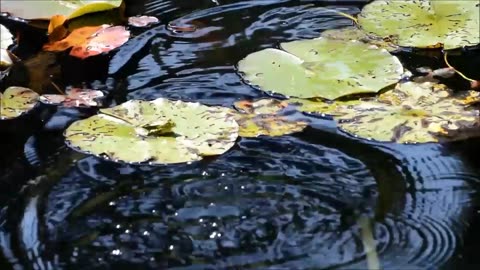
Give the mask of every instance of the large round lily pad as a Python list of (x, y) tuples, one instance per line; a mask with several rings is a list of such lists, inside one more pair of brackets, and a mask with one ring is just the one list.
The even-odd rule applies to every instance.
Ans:
[(403, 72), (403, 67), (397, 58), (391, 55), (387, 51), (356, 41), (345, 41), (322, 38), (317, 39), (296, 41), (280, 44), (283, 50), (273, 49), (267, 49), (250, 54), (238, 63), (238, 68), (247, 82), (260, 87), (264, 91), (274, 92), (289, 96), (305, 98), (322, 97), (328, 99), (335, 99), (349, 94), (375, 92), (395, 83), (400, 79)]
[(473, 46), (480, 43), (480, 9), (478, 0), (430, 0), (412, 1), (384, 0), (377, 0), (364, 7), (358, 17), (358, 21), (361, 27), (366, 31), (377, 35), (381, 37), (394, 36), (398, 45), (409, 47), (418, 47), (422, 48), (443, 46), (446, 49), (452, 49), (465, 46)]
[(198, 103), (191, 103), (160, 98), (152, 101), (132, 100), (112, 108), (102, 109), (99, 114), (86, 119), (75, 122), (66, 130), (65, 135), (67, 144), (78, 150), (113, 160), (134, 163), (148, 162), (152, 164), (161, 164), (178, 163), (199, 160), (204, 156), (219, 155), (225, 152), (233, 146), (238, 136), (238, 125), (225, 108), (204, 106)]
[(254, 101), (239, 101), (234, 104), (235, 110), (231, 110), (231, 113), (239, 125), (239, 136), (244, 137), (273, 136), (281, 136), (299, 132), (305, 129), (308, 125), (307, 121), (296, 119), (288, 114), (292, 111), (287, 109), (288, 104), (287, 102), (274, 99), (262, 99)]
[(324, 113), (332, 115), (341, 129), (355, 136), (379, 141), (405, 143), (419, 143), (444, 141), (460, 139), (477, 134), (473, 132), (479, 127), (479, 111), (468, 106), (480, 101), (480, 95), (474, 91), (466, 91), (455, 93), (444, 85), (428, 82), (422, 83), (408, 82), (397, 85), (395, 89), (381, 94), (376, 98), (368, 100), (342, 102), (338, 101), (333, 104), (326, 104), (321, 102), (316, 106), (312, 103), (307, 103), (307, 107), (301, 106), (300, 109), (308, 108), (310, 112)]
[(5, 90), (3, 94), (0, 92), (0, 120), (4, 120), (16, 118), (26, 113), (34, 108), (38, 102), (39, 95), (35, 92), (27, 88), (21, 87), (10, 87)]

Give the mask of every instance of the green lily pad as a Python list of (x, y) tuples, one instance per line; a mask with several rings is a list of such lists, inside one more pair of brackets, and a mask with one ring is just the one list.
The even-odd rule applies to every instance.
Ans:
[(49, 19), (54, 15), (61, 15), (68, 16), (70, 19), (81, 16), (85, 14), (103, 11), (119, 7), (122, 1), (120, 0), (44, 0), (23, 0), (19, 1), (1, 0), (0, 5), (2, 9), (2, 12), (9, 12), (15, 16), (27, 19)]
[(26, 113), (34, 108), (38, 102), (39, 95), (35, 92), (27, 88), (21, 87), (10, 87), (5, 90), (3, 94), (0, 92), (0, 120), (14, 119)]
[(465, 46), (473, 46), (480, 43), (480, 9), (478, 0), (451, 0), (453, 1), (442, 0), (402, 1), (394, 0), (377, 0), (364, 7), (358, 17), (358, 24), (366, 31), (381, 37), (394, 36), (398, 45), (408, 47), (417, 47), (421, 48), (438, 47), (442, 46), (446, 49), (452, 49)]
[[(474, 91), (466, 91), (455, 93), (444, 85), (427, 82), (422, 83), (409, 82), (396, 85), (395, 89), (381, 94), (376, 98), (343, 102), (339, 101), (334, 104), (323, 105), (320, 101), (315, 111), (332, 115), (341, 130), (358, 137), (386, 142), (409, 143), (418, 143), (435, 142), (462, 139), (473, 135), (473, 131), (479, 127), (479, 111), (468, 106), (480, 101), (480, 95)], [(309, 104), (310, 108), (315, 105)]]
[(376, 36), (367, 34), (356, 26), (348, 26), (350, 27), (345, 27), (337, 29), (330, 29), (322, 32), (320, 37), (337, 40), (348, 41), (354, 41), (356, 40), (368, 44), (373, 45), (391, 52), (398, 50), (400, 48), (394, 44), (395, 40), (391, 38), (380, 38)]
[(160, 98), (152, 101), (132, 100), (112, 108), (100, 110), (100, 114), (75, 122), (65, 131), (66, 143), (75, 149), (116, 161), (135, 163), (163, 164), (189, 162), (202, 159), (204, 156), (221, 155), (233, 146), (238, 136), (238, 125), (229, 113), (226, 108), (205, 106), (198, 103), (191, 103)]
[(259, 86), (262, 90), (274, 92), (289, 96), (304, 98), (322, 97), (328, 99), (335, 99), (342, 96), (357, 93), (374, 93), (390, 85), (394, 84), (400, 79), (403, 72), (403, 67), (397, 58), (391, 55), (387, 51), (356, 41), (345, 41), (320, 38), (319, 39), (295, 41), (281, 44), (283, 50), (273, 49), (266, 49), (249, 55), (238, 63), (238, 68), (245, 80), (253, 85)]
[(239, 136), (244, 137), (273, 136), (281, 136), (299, 132), (306, 128), (309, 124), (305, 121), (299, 120), (286, 116), (290, 113), (287, 108), (288, 104), (287, 102), (274, 99), (262, 99), (255, 101), (239, 101), (234, 104), (235, 110), (231, 110), (231, 113), (239, 125)]

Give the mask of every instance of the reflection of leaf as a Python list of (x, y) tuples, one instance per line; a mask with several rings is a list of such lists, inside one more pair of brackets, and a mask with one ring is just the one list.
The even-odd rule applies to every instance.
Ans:
[(380, 48), (386, 49), (388, 51), (394, 51), (399, 49), (398, 46), (394, 45), (392, 40), (386, 38), (382, 39), (372, 35), (369, 35), (357, 27), (355, 26), (349, 26), (351, 27), (346, 27), (338, 29), (332, 29), (321, 32), (321, 37), (330, 39), (348, 41), (352, 41), (356, 40), (368, 44), (374, 45)]
[(4, 94), (0, 93), (0, 120), (12, 119), (18, 117), (27, 112), (33, 109), (38, 102), (38, 94), (30, 89), (21, 87), (10, 87), (5, 90)]
[(64, 107), (94, 107), (99, 106), (97, 99), (104, 97), (103, 92), (94, 90), (81, 89), (77, 88), (74, 88), (67, 91), (66, 95), (46, 94), (42, 95), (39, 99), (42, 103), (52, 105), (60, 105)]
[(403, 1), (393, 0), (376, 0), (364, 7), (358, 17), (358, 21), (361, 27), (366, 31), (377, 35), (381, 37), (395, 36), (397, 44), (401, 46), (412, 47), (435, 47), (442, 46), (446, 49), (452, 49), (464, 46), (473, 46), (480, 43), (480, 21), (479, 0), (452, 0), (454, 1), (442, 0)]
[(335, 106), (325, 106), (321, 104), (316, 107), (316, 112), (321, 112), (332, 115), (342, 130), (359, 137), (381, 141), (405, 143), (419, 143), (445, 141), (468, 137), (470, 131), (478, 127), (479, 110), (470, 109), (466, 106), (480, 101), (480, 95), (474, 91), (466, 91), (453, 94), (453, 92), (444, 85), (428, 82), (422, 83), (408, 82), (397, 85), (395, 89), (381, 94), (376, 98), (360, 101), (335, 102)]
[(117, 26), (101, 25), (103, 26), (83, 27), (75, 30), (63, 40), (47, 44), (44, 46), (44, 50), (51, 51), (63, 51), (73, 46), (70, 55), (83, 59), (92, 56), (100, 54), (104, 52), (108, 52), (124, 44), (129, 39), (130, 33), (122, 26)]
[(178, 163), (199, 160), (204, 156), (217, 155), (224, 153), (233, 146), (238, 135), (238, 126), (234, 119), (228, 114), (225, 108), (204, 106), (197, 103), (190, 103), (160, 98), (152, 101), (133, 100), (112, 108), (102, 109), (100, 114), (74, 123), (65, 132), (66, 140), (69, 145), (79, 150), (109, 159), (135, 163), (146, 162), (154, 164)]
[(302, 131), (308, 124), (307, 122), (288, 118), (283, 111), (288, 105), (285, 101), (281, 101), (273, 99), (261, 99), (254, 102), (248, 101), (240, 101), (235, 103), (234, 106), (237, 111), (231, 109), (231, 113), (239, 125), (239, 135), (243, 137), (257, 137), (262, 135), (271, 136), (280, 136)]
[(245, 80), (254, 85), (259, 86), (262, 90), (276, 92), (284, 95), (304, 98), (321, 97), (329, 99), (335, 99), (339, 97), (355, 93), (377, 92), (381, 89), (397, 82), (404, 70), (398, 59), (387, 52), (360, 42), (352, 41), (348, 42), (323, 38), (319, 39), (296, 41), (281, 44), (281, 48), (285, 50), (267, 49), (250, 54), (238, 64), (239, 71), (244, 75)]
[(137, 27), (144, 27), (148, 26), (152, 24), (158, 23), (159, 21), (156, 17), (148, 16), (137, 16), (133, 17), (129, 17), (128, 20), (129, 25)]
[(0, 5), (2, 9), (2, 12), (9, 12), (15, 16), (27, 19), (48, 19), (54, 15), (63, 15), (72, 18), (80, 16), (88, 13), (92, 13), (102, 11), (119, 7), (122, 1), (120, 0), (106, 0), (102, 1), (96, 0), (23, 0), (17, 1), (5, 0), (1, 0)]

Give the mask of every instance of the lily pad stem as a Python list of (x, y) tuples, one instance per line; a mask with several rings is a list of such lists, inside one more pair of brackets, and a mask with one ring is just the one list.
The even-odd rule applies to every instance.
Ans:
[(471, 82), (475, 82), (475, 80), (469, 78), (459, 71), (454, 68), (454, 67), (449, 64), (451, 63), (449, 63), (447, 58), (448, 54), (445, 50), (444, 53), (444, 60), (447, 66), (457, 73), (459, 75), (466, 80)]

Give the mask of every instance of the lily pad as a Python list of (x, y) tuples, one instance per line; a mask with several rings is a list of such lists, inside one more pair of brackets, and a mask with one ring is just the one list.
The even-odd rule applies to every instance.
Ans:
[(199, 160), (206, 156), (223, 154), (233, 146), (238, 136), (238, 125), (225, 108), (204, 106), (198, 103), (191, 103), (160, 98), (152, 101), (132, 100), (112, 108), (100, 110), (100, 114), (73, 123), (65, 132), (66, 143), (75, 149), (109, 159), (131, 163), (167, 164), (172, 163), (179, 163)]
[(38, 102), (39, 95), (35, 92), (27, 88), (21, 87), (10, 87), (5, 90), (3, 94), (0, 92), (0, 120), (14, 119), (26, 113), (34, 108)]
[(367, 32), (382, 37), (394, 36), (398, 45), (408, 47), (430, 48), (431, 47), (444, 47), (444, 49), (452, 49), (465, 46), (474, 46), (480, 43), (480, 9), (478, 0), (441, 0), (404, 1), (392, 0), (376, 0), (364, 7), (358, 17), (358, 24)]
[(376, 36), (367, 34), (356, 26), (352, 26), (348, 27), (345, 27), (337, 29), (330, 29), (322, 32), (320, 37), (337, 40), (349, 41), (353, 41), (357, 40), (367, 44), (374, 45), (380, 48), (385, 49), (390, 52), (396, 51), (400, 48), (394, 44), (395, 40), (392, 38), (380, 38)]
[(288, 103), (273, 99), (261, 99), (256, 101), (239, 101), (234, 104), (236, 110), (232, 110), (231, 113), (239, 125), (239, 136), (244, 137), (273, 136), (281, 136), (302, 131), (304, 129), (309, 125), (306, 121), (298, 120), (288, 116), (288, 110), (286, 110)]
[(91, 13), (103, 11), (119, 7), (122, 1), (120, 0), (103, 0), (105, 1), (97, 0), (23, 0), (19, 1), (1, 0), (0, 4), (2, 12), (9, 12), (15, 16), (27, 19), (48, 19), (54, 15), (63, 15), (72, 18), (78, 17), (88, 13)]
[(466, 91), (455, 93), (444, 85), (430, 82), (419, 83), (409, 82), (397, 85), (395, 89), (381, 94), (376, 98), (359, 101), (336, 102), (334, 106), (325, 106), (320, 103), (316, 108), (316, 111), (333, 115), (340, 129), (355, 136), (379, 141), (403, 143), (420, 143), (446, 141), (465, 138), (472, 135), (474, 130), (479, 127), (479, 111), (468, 106), (480, 101), (480, 95), (474, 91)]
[(280, 44), (283, 50), (273, 49), (267, 49), (250, 54), (238, 63), (238, 68), (247, 82), (260, 87), (263, 91), (269, 91), (289, 96), (304, 98), (322, 97), (328, 99), (335, 99), (339, 97), (356, 93), (374, 93), (390, 85), (394, 84), (400, 79), (403, 72), (403, 68), (399, 60), (384, 50), (356, 41), (349, 41), (335, 40), (324, 38), (296, 41)]

